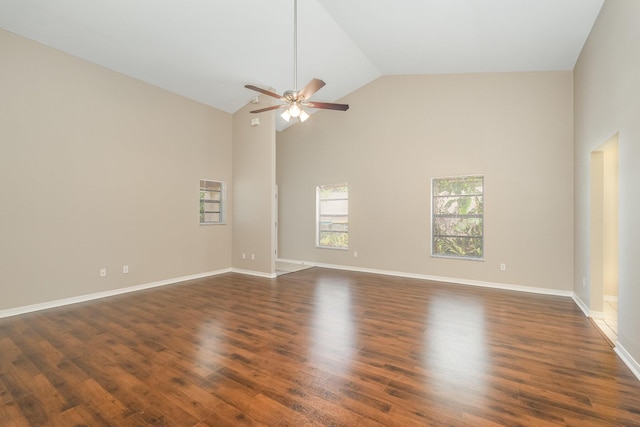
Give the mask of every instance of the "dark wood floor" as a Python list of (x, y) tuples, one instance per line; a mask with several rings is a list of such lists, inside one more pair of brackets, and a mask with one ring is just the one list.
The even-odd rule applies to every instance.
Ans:
[(570, 299), (315, 268), (270, 279), (231, 274), (0, 320), (0, 425), (5, 426), (107, 426), (306, 426), (557, 426), (640, 425), (640, 384), (599, 333)]

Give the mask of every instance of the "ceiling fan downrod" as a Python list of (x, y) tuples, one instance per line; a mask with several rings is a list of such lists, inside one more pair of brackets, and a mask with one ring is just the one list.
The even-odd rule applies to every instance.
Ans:
[(293, 55), (294, 69), (294, 90), (298, 92), (297, 71), (297, 0), (294, 0), (294, 35), (293, 39), (294, 43)]

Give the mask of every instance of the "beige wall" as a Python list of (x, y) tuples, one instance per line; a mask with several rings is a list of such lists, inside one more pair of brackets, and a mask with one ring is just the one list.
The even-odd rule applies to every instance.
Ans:
[[(557, 72), (383, 77), (344, 98), (351, 107), (346, 113), (320, 111), (304, 124), (292, 126), (278, 135), (277, 145), (279, 198), (279, 254), (281, 258), (444, 277), (568, 291), (572, 290), (572, 72)], [(431, 258), (430, 253), (430, 179), (434, 177), (482, 173), (485, 177), (485, 258), (484, 262)], [(350, 201), (350, 251), (315, 249), (315, 188), (318, 184), (349, 183)], [(507, 271), (500, 271), (500, 262), (507, 265)]]
[[(250, 114), (249, 111), (272, 105), (270, 98), (259, 97), (259, 104), (248, 104), (233, 115), (233, 178), (234, 184), (233, 249), (232, 260), (233, 268), (268, 276), (275, 272), (275, 249), (274, 245), (275, 219), (274, 215), (275, 195), (275, 113)], [(260, 120), (260, 125), (251, 126), (251, 118)], [(254, 95), (247, 91), (248, 98)], [(241, 258), (244, 252), (245, 258)]]
[[(640, 275), (640, 250), (637, 242), (640, 237), (640, 170), (637, 164), (640, 157), (640, 82), (640, 50), (637, 45), (640, 38), (640, 2), (633, 0), (607, 0), (604, 5), (581, 54), (574, 71), (575, 113), (575, 269), (574, 290), (589, 307), (590, 283), (589, 278), (590, 264), (589, 201), (590, 187), (589, 173), (591, 152), (618, 133), (619, 165), (619, 250), (618, 291), (619, 303), (618, 342), (636, 361), (640, 361), (640, 288), (638, 279)], [(581, 285), (583, 276), (587, 285)]]
[[(0, 310), (15, 307), (106, 291), (229, 268), (231, 264), (231, 225), (199, 226), (199, 178), (225, 180), (231, 187), (232, 119), (230, 115), (0, 30), (0, 95)], [(107, 278), (99, 278), (99, 268), (107, 268)], [(130, 274), (122, 274), (122, 265), (129, 265)]]

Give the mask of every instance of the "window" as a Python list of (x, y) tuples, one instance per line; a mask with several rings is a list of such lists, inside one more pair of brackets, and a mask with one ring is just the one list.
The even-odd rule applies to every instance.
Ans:
[(336, 185), (319, 186), (316, 188), (317, 206), (317, 215), (316, 246), (322, 248), (348, 249), (348, 184), (340, 184)]
[(437, 178), (432, 178), (432, 255), (435, 256), (471, 259), (483, 259), (483, 175)]
[(225, 218), (224, 206), (225, 202), (225, 182), (206, 180), (200, 180), (200, 224), (224, 224)]

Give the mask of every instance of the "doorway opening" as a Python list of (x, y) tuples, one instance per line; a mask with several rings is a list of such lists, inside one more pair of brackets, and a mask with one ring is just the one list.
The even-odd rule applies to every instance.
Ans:
[(614, 345), (617, 341), (618, 303), (618, 183), (619, 176), (618, 167), (619, 156), (618, 151), (618, 133), (591, 152), (590, 190), (591, 202), (590, 210), (591, 218), (590, 230), (591, 234), (590, 245), (590, 316)]

